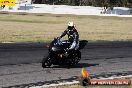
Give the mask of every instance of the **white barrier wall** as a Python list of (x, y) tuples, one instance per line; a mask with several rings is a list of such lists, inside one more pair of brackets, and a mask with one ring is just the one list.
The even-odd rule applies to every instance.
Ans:
[[(103, 9), (103, 7), (99, 7), (85, 6), (74, 6), (58, 5), (54, 5), (38, 4), (31, 4), (31, 0), (26, 1), (28, 2), (22, 3), (17, 3), (16, 6), (12, 7), (13, 9), (10, 10), (8, 9), (9, 7), (5, 9), (2, 10), (4, 10), (14, 12), (21, 12), (36, 13), (45, 13), (60, 14), (69, 14), (84, 15), (103, 15), (101, 14), (105, 15), (103, 14), (108, 15), (127, 15), (132, 16), (132, 8), (120, 7), (114, 7), (113, 10), (108, 9), (106, 10)], [(23, 0), (20, 2), (24, 1), (23, 2), (27, 0)]]

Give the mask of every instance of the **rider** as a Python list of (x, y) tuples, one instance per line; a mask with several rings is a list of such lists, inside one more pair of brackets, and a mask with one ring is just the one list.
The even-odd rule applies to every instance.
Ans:
[(70, 48), (66, 49), (69, 50), (77, 50), (79, 47), (79, 35), (75, 27), (75, 26), (74, 22), (68, 22), (68, 26), (66, 30), (63, 32), (59, 38), (61, 38), (65, 36), (67, 33), (68, 37), (68, 40), (71, 44)]

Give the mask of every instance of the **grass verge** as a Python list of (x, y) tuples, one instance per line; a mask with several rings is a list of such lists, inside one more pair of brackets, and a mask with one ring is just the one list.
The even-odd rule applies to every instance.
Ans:
[(69, 21), (74, 21), (76, 25), (76, 27), (80, 35), (80, 39), (90, 40), (95, 41), (131, 41), (132, 39), (132, 18), (114, 17), (110, 17), (92, 16), (86, 16), (68, 15), (61, 15), (55, 14), (57, 15), (47, 14), (29, 14), (23, 15), (19, 14), (15, 13), (17, 14), (0, 14), (0, 42), (34, 42), (49, 41), (58, 36), (66, 29), (68, 20)]

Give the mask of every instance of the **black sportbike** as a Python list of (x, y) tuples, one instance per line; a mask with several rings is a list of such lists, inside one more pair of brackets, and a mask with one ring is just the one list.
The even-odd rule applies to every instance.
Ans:
[(80, 49), (84, 48), (85, 44), (86, 46), (87, 41), (84, 40), (80, 41), (79, 42), (79, 46), (78, 50), (67, 50), (67, 48), (69, 48), (71, 44), (66, 40), (61, 41), (59, 38), (54, 38), (54, 39), (50, 44), (48, 50), (49, 51), (47, 57), (44, 57), (42, 61), (42, 66), (43, 68), (50, 67), (52, 65), (62, 65), (73, 66), (77, 64), (81, 59), (81, 54)]

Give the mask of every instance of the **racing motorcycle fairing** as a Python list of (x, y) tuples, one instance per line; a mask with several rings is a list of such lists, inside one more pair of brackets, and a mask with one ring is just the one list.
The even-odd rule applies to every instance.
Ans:
[(42, 61), (42, 65), (43, 69), (45, 67), (50, 67), (52, 65), (66, 65), (70, 66), (75, 65), (79, 62), (81, 58), (81, 54), (80, 49), (83, 49), (85, 44), (82, 43), (87, 41), (81, 41), (80, 44), (82, 45), (79, 45), (79, 49), (77, 50), (73, 50), (67, 51), (67, 48), (69, 48), (71, 44), (71, 43), (67, 41), (69, 40), (63, 40), (63, 41), (57, 38), (55, 38), (50, 44), (48, 51), (49, 50), (48, 56), (45, 58), (44, 57)]

